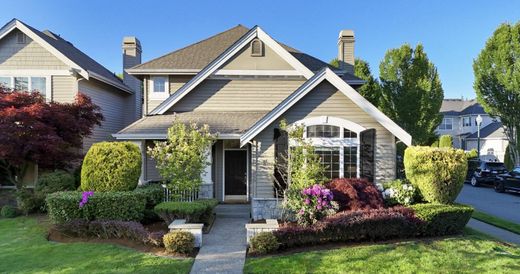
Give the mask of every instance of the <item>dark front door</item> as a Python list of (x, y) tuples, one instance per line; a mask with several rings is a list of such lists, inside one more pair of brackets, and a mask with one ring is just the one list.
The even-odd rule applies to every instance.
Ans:
[(247, 150), (225, 150), (225, 195), (246, 195), (247, 187)]

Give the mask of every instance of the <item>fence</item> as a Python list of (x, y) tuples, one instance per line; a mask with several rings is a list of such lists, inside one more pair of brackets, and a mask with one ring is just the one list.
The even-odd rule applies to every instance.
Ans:
[(164, 194), (165, 200), (166, 202), (173, 201), (191, 202), (198, 199), (199, 197), (199, 191), (197, 190), (183, 190), (181, 191), (177, 190), (173, 190), (173, 191), (167, 188), (166, 185), (161, 185), (163, 186), (165, 195)]

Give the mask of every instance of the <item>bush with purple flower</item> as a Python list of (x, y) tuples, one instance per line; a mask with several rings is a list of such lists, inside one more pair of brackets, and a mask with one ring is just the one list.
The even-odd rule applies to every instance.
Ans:
[(93, 196), (94, 194), (94, 192), (92, 191), (84, 191), (82, 194), (82, 198), (79, 204), (79, 208), (83, 208), (88, 202), (89, 197)]
[(311, 225), (325, 217), (334, 214), (337, 210), (337, 204), (333, 200), (333, 195), (331, 191), (325, 187), (316, 183), (315, 185), (305, 188), (299, 193), (300, 199), (299, 205), (294, 205), (297, 207), (296, 218), (299, 224), (305, 226)]

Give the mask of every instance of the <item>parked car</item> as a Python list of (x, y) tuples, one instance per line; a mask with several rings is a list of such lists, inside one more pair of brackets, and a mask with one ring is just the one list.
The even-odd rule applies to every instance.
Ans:
[(497, 176), (501, 174), (508, 173), (504, 163), (498, 162), (484, 162), (483, 160), (474, 172), (470, 180), (470, 184), (475, 187), (479, 186), (481, 184), (493, 185), (494, 186)]
[(466, 179), (466, 182), (470, 182), (472, 177), (473, 177), (475, 171), (480, 167), (481, 163), (478, 159), (474, 158), (472, 159), (468, 159), (468, 167)]
[(496, 192), (500, 192), (500, 193), (508, 191), (520, 191), (520, 166), (515, 168), (509, 172), (501, 174), (496, 176), (496, 180), (494, 186)]

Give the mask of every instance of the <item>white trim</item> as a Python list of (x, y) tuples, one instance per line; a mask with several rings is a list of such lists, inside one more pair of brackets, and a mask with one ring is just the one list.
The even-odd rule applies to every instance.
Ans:
[(0, 70), (0, 77), (10, 78), (10, 85), (6, 87), (14, 90), (15, 84), (14, 78), (21, 77), (28, 78), (28, 92), (32, 92), (33, 90), (31, 78), (37, 77), (38, 78), (45, 78), (45, 99), (47, 102), (51, 102), (53, 93), (52, 88), (52, 75), (48, 74), (43, 70), (13, 70), (9, 71), (5, 70)]
[(163, 114), (204, 80), (210, 76), (229, 60), (250, 43), (253, 39), (258, 38), (263, 41), (266, 46), (268, 46), (298, 71), (301, 72), (304, 77), (308, 79), (312, 76), (312, 72), (281, 46), (259, 27), (255, 26), (219, 56), (198, 73), (198, 74), (185, 84), (176, 92), (149, 113), (152, 114)]
[(54, 76), (72, 76), (73, 72), (69, 70), (56, 70), (36, 69), (0, 69), (0, 74), (2, 75), (15, 76), (21, 75), (26, 76), (24, 75), (31, 76), (37, 75)]
[(115, 87), (131, 93), (134, 92), (123, 84), (114, 82), (113, 80), (110, 80), (105, 77), (93, 72), (88, 71), (77, 64), (65, 55), (34, 32), (24, 23), (17, 19), (13, 19), (6, 25), (0, 30), (0, 39), (4, 38), (8, 34), (16, 28), (22, 32), (33, 40), (56, 57), (61, 61), (71, 68), (71, 70), (76, 72), (84, 78), (88, 80), (90, 76)]
[(213, 75), (222, 76), (230, 75), (234, 76), (236, 75), (257, 76), (303, 76), (302, 73), (296, 70), (229, 70), (222, 69), (215, 71)]
[[(243, 197), (245, 196), (247, 202), (249, 202), (249, 197), (250, 169), (250, 163), (249, 158), (250, 156), (249, 151), (249, 147), (241, 148), (225, 148), (225, 144), (223, 142), (222, 165), (222, 201), (226, 202), (226, 196), (230, 197), (234, 196), (239, 197)], [(225, 178), (225, 155), (226, 151), (243, 151), (245, 150), (246, 152), (246, 195), (226, 195), (225, 192), (226, 181)]]
[(413, 138), (403, 129), (374, 106), (331, 70), (328, 67), (318, 72), (293, 93), (267, 114), (253, 125), (241, 138), (241, 147), (250, 141), (258, 134), (277, 119), (297, 102), (324, 80), (328, 80), (333, 85), (341, 92), (355, 103), (359, 107), (371, 116), (394, 135), (410, 147)]
[[(313, 117), (302, 119), (291, 124), (294, 125), (302, 125), (306, 127), (310, 126), (317, 125), (332, 125), (348, 129), (358, 134), (366, 129), (366, 128), (356, 123), (342, 118), (329, 116), (320, 116), (318, 117)], [(340, 131), (340, 136), (344, 133)]]
[(4, 28), (0, 30), (0, 40), (4, 37), (9, 33), (16, 28), (23, 32), (33, 40), (39, 44), (45, 49), (57, 57), (63, 62), (67, 65), (74, 69), (76, 69), (81, 76), (87, 79), (89, 78), (88, 72), (75, 63), (51, 45), (45, 41), (45, 40), (35, 33), (22, 22), (14, 18), (10, 23), (7, 24)]
[[(151, 76), (147, 82), (148, 82), (148, 99), (153, 100), (163, 100), (169, 97), (170, 96), (169, 91), (169, 79), (168, 75), (153, 75), (155, 76)], [(164, 92), (155, 92), (154, 87), (154, 83), (156, 78), (161, 78), (165, 79), (164, 86)]]

